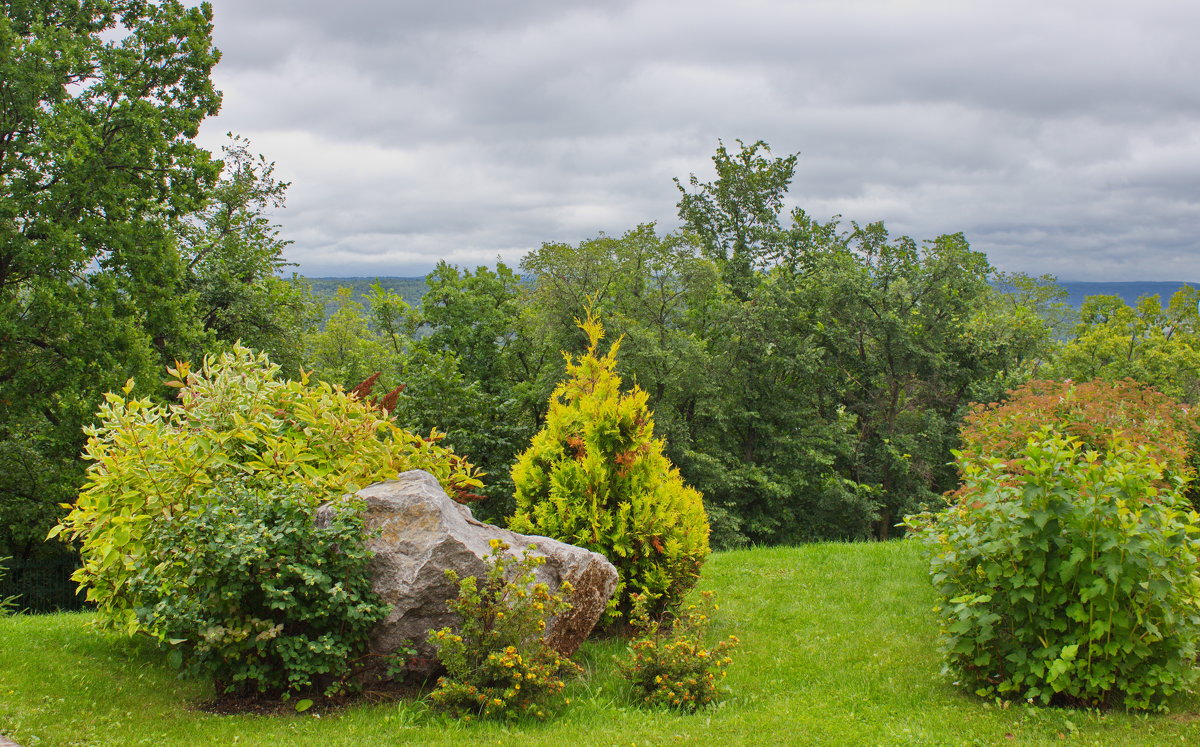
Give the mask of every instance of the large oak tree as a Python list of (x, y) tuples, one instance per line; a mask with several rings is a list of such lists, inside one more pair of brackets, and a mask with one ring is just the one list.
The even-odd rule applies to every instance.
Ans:
[(221, 100), (209, 77), (220, 53), (212, 45), (211, 7), (187, 7), (177, 0), (7, 0), (0, 3), (0, 554), (35, 555), (60, 503), (70, 501), (80, 478), (81, 427), (91, 419), (101, 394), (133, 375), (158, 376), (160, 362), (190, 349), (203, 333), (190, 296), (180, 290), (187, 269), (176, 245), (180, 218), (202, 207), (222, 165), (192, 141), (203, 119), (217, 112)]

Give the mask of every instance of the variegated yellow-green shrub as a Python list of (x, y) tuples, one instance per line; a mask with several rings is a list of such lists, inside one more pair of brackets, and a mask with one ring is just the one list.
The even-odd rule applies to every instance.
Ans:
[(615, 369), (619, 340), (602, 356), (596, 352), (604, 330), (592, 314), (579, 325), (590, 338), (589, 350), (577, 360), (567, 355), (568, 379), (558, 386), (551, 397), (545, 425), (515, 464), (512, 472), (517, 510), (509, 525), (516, 531), (546, 535), (602, 553), (618, 568), (619, 580), (613, 603), (602, 622), (609, 624), (628, 618), (634, 594), (644, 596), (651, 614), (657, 615), (676, 606), (695, 583), (709, 550), (709, 526), (700, 493), (687, 485), (664, 454), (662, 441), (655, 438), (646, 393), (637, 387), (625, 393)]
[(123, 394), (108, 394), (98, 413), (99, 425), (88, 429), (84, 457), (90, 462), (85, 483), (71, 512), (49, 533), (80, 542), (83, 565), (74, 576), (97, 606), (101, 625), (134, 633), (144, 629), (135, 611), (147, 601), (130, 592), (129, 580), (157, 555), (145, 542), (149, 525), (200, 509), (214, 495), (213, 486), (222, 481), (236, 481), (247, 489), (267, 494), (283, 486), (303, 486), (314, 505), (414, 467), (432, 472), (452, 497), (481, 487), (480, 474), (471, 464), (438, 443), (442, 435), (435, 432), (424, 438), (397, 427), (384, 412), (338, 387), (323, 382), (282, 380), (266, 356), (238, 345), (221, 355), (206, 357), (200, 370), (192, 373), (184, 363), (167, 370), (175, 378), (167, 384), (178, 389), (178, 401), (165, 405), (132, 396), (133, 382), (126, 383)]

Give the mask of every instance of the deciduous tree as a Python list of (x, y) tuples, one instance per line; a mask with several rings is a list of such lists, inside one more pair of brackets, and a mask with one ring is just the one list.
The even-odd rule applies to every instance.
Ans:
[(26, 558), (36, 553), (62, 502), (70, 501), (83, 473), (77, 457), (83, 444), (82, 426), (91, 419), (102, 394), (135, 374), (153, 374), (161, 360), (184, 352), (200, 338), (189, 298), (180, 288), (185, 269), (176, 247), (172, 222), (199, 207), (218, 175), (220, 165), (192, 141), (203, 119), (217, 111), (221, 99), (209, 78), (219, 54), (212, 44), (211, 7), (186, 7), (180, 0), (142, 1), (15, 0), (0, 5), (0, 551)]
[(1133, 308), (1116, 296), (1093, 296), (1086, 299), (1082, 307), (1074, 338), (1064, 345), (1048, 370), (1049, 376), (1084, 381), (1097, 379), (1111, 382), (1129, 378), (1154, 386), (1163, 392), (1182, 401), (1194, 404), (1200, 400), (1200, 288), (1188, 286), (1177, 291), (1165, 308), (1157, 295), (1142, 298)]
[(732, 155), (721, 141), (712, 159), (717, 177), (712, 182), (701, 182), (694, 173), (689, 178), (690, 191), (676, 178), (676, 185), (682, 195), (677, 210), (686, 230), (697, 236), (705, 256), (719, 262), (727, 284), (739, 298), (746, 298), (755, 278), (755, 270), (760, 269), (783, 256), (786, 237), (779, 220), (798, 156), (794, 154), (780, 158), (767, 158), (771, 148), (762, 140), (747, 145), (738, 139), (738, 152)]
[(305, 335), (320, 321), (320, 310), (308, 284), (294, 273), (288, 279), (280, 275), (288, 265), (283, 252), (291, 242), (280, 237), (280, 227), (269, 219), (270, 210), (284, 206), (288, 183), (274, 178), (275, 164), (252, 152), (248, 140), (233, 135), (223, 150), (222, 175), (202, 206), (178, 223), (179, 249), (186, 268), (183, 288), (194, 296), (197, 315), (212, 339), (230, 344), (240, 340), (243, 344), (268, 353), (287, 375), (298, 375)]

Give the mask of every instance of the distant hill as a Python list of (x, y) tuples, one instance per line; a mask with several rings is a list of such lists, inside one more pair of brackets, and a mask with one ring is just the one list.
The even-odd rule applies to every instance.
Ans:
[(326, 320), (336, 311), (336, 294), (339, 287), (348, 287), (352, 289), (355, 300), (367, 307), (366, 298), (373, 284), (377, 282), (384, 288), (398, 294), (411, 306), (417, 307), (427, 288), (424, 277), (335, 277), (305, 278), (311, 285), (316, 296), (323, 300)]
[(1196, 286), (1200, 283), (1177, 281), (1084, 282), (1080, 281), (1058, 281), (1068, 292), (1067, 304), (1079, 308), (1086, 297), (1096, 295), (1115, 295), (1121, 297), (1127, 304), (1134, 306), (1140, 297), (1158, 294), (1165, 305), (1176, 291), (1185, 286)]

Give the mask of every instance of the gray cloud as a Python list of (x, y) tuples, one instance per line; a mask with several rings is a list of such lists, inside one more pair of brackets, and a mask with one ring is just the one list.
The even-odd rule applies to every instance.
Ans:
[(652, 220), (674, 226), (675, 176), (707, 175), (717, 139), (767, 139), (777, 153), (801, 152), (791, 198), (815, 217), (887, 222), (892, 231), (924, 238), (960, 230), (1001, 269), (1055, 273), (1066, 279), (1200, 279), (1195, 249), (1200, 215), (1200, 54), (1190, 36), (1200, 22), (1200, 6), (1178, 2), (944, 2), (909, 0), (726, 3), (713, 0), (600, 2), (348, 2), (215, 0), (216, 37), (224, 56), (215, 76), (226, 97), (222, 115), (204, 129), (205, 143), (217, 148), (226, 129), (247, 135), (293, 184), (287, 209), (276, 216), (294, 243), (289, 256), (307, 274), (422, 274), (441, 257), (460, 264), (515, 262), (543, 241), (574, 241)]

